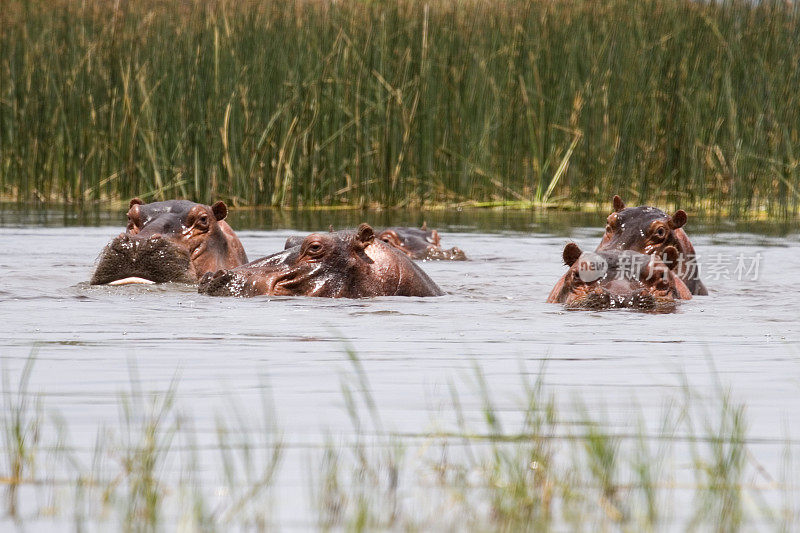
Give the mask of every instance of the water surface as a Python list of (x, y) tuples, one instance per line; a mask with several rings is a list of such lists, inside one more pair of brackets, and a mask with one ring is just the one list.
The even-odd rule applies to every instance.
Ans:
[[(194, 287), (184, 285), (93, 287), (86, 284), (101, 248), (121, 230), (121, 224), (75, 225), (46, 213), (24, 215), (5, 212), (1, 218), (0, 361), (10, 376), (18, 375), (34, 347), (38, 346), (30, 391), (44, 395), (45, 404), (65, 418), (74, 447), (90, 450), (100, 426), (117, 423), (119, 394), (130, 389), (132, 367), (144, 389), (166, 391), (177, 376), (177, 403), (194, 415), (200, 441), (212, 446), (215, 418), (228, 412), (231, 396), (248, 410), (260, 406), (265, 394), (273, 400), (278, 425), (289, 451), (282, 473), (278, 522), (301, 525), (308, 506), (307, 448), (322, 447), (328, 435), (347, 435), (354, 431), (342, 400), (342, 381), (354, 383), (346, 352), (349, 347), (361, 358), (385, 426), (398, 433), (417, 434), (453, 425), (452, 416), (438, 415), (449, 402), (448, 382), (457, 385), (468, 416), (479, 420), (480, 400), (470, 381), (475, 365), (482, 367), (498, 409), (512, 414), (520, 404), (520, 371), (535, 374), (544, 369), (547, 383), (559, 401), (568, 405), (580, 397), (590, 411), (622, 424), (641, 409), (655, 421), (666, 396), (679, 395), (684, 379), (711, 398), (721, 383), (746, 405), (751, 434), (763, 443), (763, 467), (776, 471), (785, 437), (800, 438), (793, 421), (800, 406), (800, 329), (797, 318), (797, 287), (800, 282), (800, 238), (788, 227), (771, 227), (761, 232), (718, 221), (687, 227), (703, 264), (710, 295), (681, 303), (676, 314), (656, 315), (626, 311), (570, 312), (543, 300), (564, 269), (560, 253), (569, 239), (590, 250), (599, 242), (604, 217), (596, 215), (497, 214), (471, 222), (468, 214), (330, 215), (340, 227), (366, 220), (375, 224), (418, 224), (422, 216), (442, 232), (442, 245), (462, 247), (471, 259), (465, 262), (432, 262), (421, 265), (448, 295), (436, 298), (387, 297), (368, 300), (335, 300), (304, 298), (215, 298), (197, 294)], [(287, 236), (326, 227), (324, 214), (315, 213), (290, 230), (277, 224), (231, 218), (251, 260), (281, 249)], [(735, 271), (740, 256), (750, 266), (758, 258), (758, 272), (740, 276)]]

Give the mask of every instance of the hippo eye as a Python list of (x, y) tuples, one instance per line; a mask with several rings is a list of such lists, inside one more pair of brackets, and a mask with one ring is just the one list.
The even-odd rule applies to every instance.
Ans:
[(208, 224), (208, 216), (204, 214), (199, 217), (199, 220), (200, 224), (204, 225)]
[(656, 230), (655, 235), (657, 238), (662, 239), (666, 237), (666, 229), (662, 226)]
[(323, 250), (323, 245), (319, 242), (313, 242), (308, 245), (307, 251), (309, 254), (316, 255), (320, 254)]
[(611, 225), (607, 225), (606, 228), (606, 232), (608, 233), (612, 233), (613, 230), (612, 229)]

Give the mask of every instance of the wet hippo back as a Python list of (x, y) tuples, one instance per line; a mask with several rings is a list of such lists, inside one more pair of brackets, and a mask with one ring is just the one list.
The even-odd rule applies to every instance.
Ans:
[(91, 283), (95, 284), (118, 283), (122, 280), (133, 279), (156, 282), (176, 282), (195, 283), (204, 273), (222, 268), (230, 268), (246, 263), (247, 259), (242, 245), (231, 228), (224, 220), (227, 215), (227, 208), (222, 201), (210, 206), (183, 200), (172, 200), (145, 204), (136, 198), (130, 201), (127, 230), (111, 241), (101, 253)]
[(358, 230), (311, 234), (297, 244), (277, 253), (236, 268), (207, 274), (201, 281), (198, 292), (218, 296), (245, 296), (268, 295), (356, 298), (384, 296), (437, 296), (443, 294), (439, 288), (422, 270), (403, 254), (375, 238), (372, 228), (363, 223)]

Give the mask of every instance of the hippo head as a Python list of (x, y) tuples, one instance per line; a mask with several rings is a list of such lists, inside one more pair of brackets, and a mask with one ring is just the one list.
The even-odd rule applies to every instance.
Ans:
[[(302, 244), (306, 237), (299, 235), (289, 236), (285, 242), (284, 249), (288, 249)], [(328, 231), (333, 234), (334, 230), (333, 225), (330, 225)]]
[(373, 230), (368, 224), (361, 224), (357, 230), (312, 234), (282, 251), (237, 268), (205, 274), (200, 283), (199, 292), (215, 296), (254, 296), (258, 295), (339, 297), (354, 298), (392, 295), (409, 296), (434, 296), (443, 294), (432, 280), (408, 258), (376, 238)]
[(682, 233), (681, 227), (685, 225), (688, 218), (685, 211), (679, 209), (672, 217), (659, 209), (649, 206), (643, 206), (626, 208), (624, 203), (619, 196), (614, 196), (613, 201), (614, 210), (607, 218), (606, 231), (596, 251), (607, 250), (631, 250), (646, 254), (661, 254), (667, 246), (674, 246), (682, 253), (679, 237)]
[(195, 283), (204, 273), (237, 266), (247, 262), (243, 247), (231, 228), (224, 220), (227, 215), (227, 206), (221, 201), (209, 206), (181, 200), (173, 200), (144, 204), (139, 198), (134, 198), (129, 205), (127, 230), (108, 244), (101, 254), (91, 284), (123, 284), (132, 280), (143, 282), (174, 282)]
[(596, 251), (611, 250), (633, 250), (641, 253), (661, 255), (668, 246), (674, 246), (679, 252), (676, 273), (690, 290), (692, 294), (707, 295), (708, 291), (700, 278), (694, 248), (683, 228), (687, 222), (687, 214), (682, 210), (678, 210), (671, 216), (653, 206), (626, 207), (620, 196), (613, 196), (613, 212), (608, 216), (606, 231)]
[(676, 248), (669, 246), (664, 251), (664, 261), (660, 256), (643, 254), (628, 250), (614, 250), (584, 253), (575, 243), (568, 243), (563, 252), (563, 259), (569, 270), (551, 294), (549, 301), (565, 304), (568, 309), (602, 309), (623, 308), (653, 311), (668, 311), (674, 309), (676, 300), (691, 299), (691, 293), (668, 265), (675, 265), (678, 253)]
[(449, 249), (443, 249), (440, 244), (440, 236), (436, 230), (428, 230), (424, 223), (422, 228), (395, 227), (385, 229), (378, 235), (379, 239), (403, 252), (412, 259), (421, 260), (465, 260), (466, 256), (463, 251), (456, 247)]

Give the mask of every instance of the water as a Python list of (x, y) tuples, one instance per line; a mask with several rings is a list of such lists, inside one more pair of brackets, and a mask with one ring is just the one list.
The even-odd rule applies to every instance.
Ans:
[[(480, 420), (480, 398), (471, 383), (475, 364), (483, 370), (498, 410), (512, 415), (520, 403), (520, 373), (538, 374), (544, 365), (546, 382), (558, 401), (570, 406), (579, 397), (591, 412), (623, 426), (641, 410), (654, 424), (666, 397), (680, 396), (683, 380), (711, 399), (721, 385), (747, 406), (747, 420), (762, 466), (776, 478), (784, 440), (800, 438), (800, 430), (792, 423), (800, 406), (800, 329), (797, 318), (797, 285), (800, 280), (800, 236), (785, 227), (744, 228), (721, 221), (686, 226), (704, 265), (710, 295), (682, 303), (675, 314), (655, 315), (633, 312), (571, 312), (543, 301), (562, 272), (561, 251), (570, 239), (591, 250), (601, 237), (603, 217), (595, 214), (425, 213), (429, 226), (441, 229), (443, 246), (463, 248), (471, 261), (425, 263), (421, 265), (448, 295), (437, 298), (378, 298), (370, 300), (335, 300), (304, 298), (211, 298), (183, 285), (108, 287), (86, 286), (98, 253), (122, 229), (101, 216), (78, 226), (59, 213), (5, 211), (1, 218), (0, 361), (10, 377), (19, 375), (34, 346), (38, 346), (30, 390), (42, 396), (46, 411), (59, 413), (69, 428), (72, 446), (88, 454), (101, 427), (118, 425), (120, 394), (130, 390), (135, 377), (143, 390), (164, 391), (177, 379), (176, 405), (192, 415), (199, 443), (213, 449), (216, 418), (230, 416), (232, 401), (247, 413), (258, 411), (265, 397), (273, 402), (276, 422), (288, 451), (280, 476), (281, 495), (276, 521), (285, 525), (307, 525), (309, 449), (321, 448), (330, 435), (353, 435), (353, 424), (344, 405), (342, 382), (359, 388), (346, 349), (351, 348), (361, 359), (384, 425), (396, 433), (419, 435), (436, 428), (454, 428), (453, 416), (447, 414), (450, 382), (456, 383), (468, 418)], [(277, 228), (290, 223), (303, 230), (325, 228), (331, 218), (341, 227), (366, 219), (377, 224), (420, 223), (421, 214), (314, 214), (270, 221), (231, 217), (251, 260), (281, 249), (286, 238), (301, 231)], [(759, 270), (739, 277), (735, 271), (739, 257)]]

